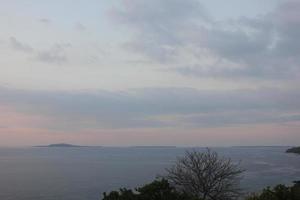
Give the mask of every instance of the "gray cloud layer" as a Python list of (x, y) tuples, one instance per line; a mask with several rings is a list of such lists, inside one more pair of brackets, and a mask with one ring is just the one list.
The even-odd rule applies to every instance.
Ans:
[(47, 50), (41, 51), (40, 50), (36, 56), (36, 60), (46, 63), (53, 64), (59, 64), (63, 63), (67, 61), (67, 57), (64, 50), (65, 48), (65, 47), (60, 45), (56, 45), (51, 48)]
[(14, 37), (10, 37), (9, 42), (11, 46), (14, 50), (19, 51), (30, 54), (33, 54), (35, 60), (46, 63), (51, 64), (60, 64), (68, 61), (65, 51), (66, 49), (71, 47), (72, 45), (68, 43), (62, 43), (53, 45), (51, 48), (44, 50), (38, 50), (27, 44), (25, 44), (18, 40)]
[(187, 88), (152, 88), (132, 90), (125, 92), (114, 92), (98, 91), (97, 93), (77, 92), (45, 92), (13, 90), (1, 88), (0, 93), (0, 103), (3, 104), (11, 105), (21, 112), (44, 115), (50, 118), (52, 122), (48, 127), (55, 129), (117, 128), (126, 128), (183, 127), (214, 127), (241, 124), (274, 123), (296, 121), (300, 121), (300, 92), (293, 90), (285, 91), (272, 89), (250, 90), (214, 91), (203, 91)]
[[(215, 21), (205, 10), (198, 0), (174, 1), (164, 1), (156, 0), (152, 1), (140, 0), (133, 0), (129, 3), (125, 0), (122, 9), (115, 9), (115, 21), (127, 25), (130, 29), (134, 31), (135, 35), (131, 42), (125, 46), (135, 51), (141, 53), (158, 62), (175, 66), (171, 70), (184, 75), (189, 75), (207, 77), (209, 76), (231, 78), (236, 77), (278, 79), (299, 78), (300, 72), (300, 46), (298, 37), (300, 33), (300, 2), (293, 0), (285, 1), (272, 12), (265, 15), (252, 18), (240, 17), (242, 18), (223, 21)], [(189, 52), (189, 57), (195, 60), (193, 64), (183, 64), (187, 62), (181, 52)], [(203, 60), (204, 51), (208, 57), (213, 57), (215, 62), (207, 64)]]
[[(122, 6), (114, 9), (113, 18), (118, 24), (124, 24), (133, 32), (133, 38), (123, 46), (150, 59), (149, 63), (160, 64), (155, 66), (186, 76), (228, 78), (232, 79), (239, 78), (245, 79), (256, 78), (261, 80), (286, 79), (298, 80), (300, 73), (300, 46), (298, 38), (300, 34), (300, 1), (285, 1), (273, 11), (264, 15), (251, 18), (247, 17), (221, 21), (216, 21), (197, 0), (124, 0)], [(282, 123), (300, 120), (300, 91), (295, 89), (273, 89), (267, 88), (255, 90), (224, 90), (207, 91), (188, 88), (149, 88), (130, 90), (123, 92), (109, 92), (105, 91), (91, 92), (63, 92), (29, 91), (10, 89), (0, 87), (0, 105), (9, 105), (24, 113), (43, 115), (49, 118), (49, 128), (58, 129), (117, 128), (190, 127), (215, 127), (242, 124), (273, 123)], [(71, 44), (54, 44), (53, 46), (34, 48), (14, 37), (10, 37), (9, 43), (14, 50), (28, 54), (35, 61), (51, 64), (61, 64), (68, 61), (68, 49)], [(85, 30), (85, 25), (79, 23), (74, 27), (80, 30)], [(114, 80), (113, 74), (103, 70), (103, 74), (111, 76)], [(44, 24), (52, 23), (47, 19), (40, 19)], [(119, 73), (126, 73), (128, 68), (120, 69)], [(254, 81), (251, 86), (257, 86)], [(102, 85), (100, 80), (97, 84)]]
[(11, 43), (12, 48), (18, 51), (23, 51), (21, 52), (29, 53), (33, 52), (33, 48), (30, 46), (19, 41), (14, 37), (10, 37), (9, 39), (10, 45)]

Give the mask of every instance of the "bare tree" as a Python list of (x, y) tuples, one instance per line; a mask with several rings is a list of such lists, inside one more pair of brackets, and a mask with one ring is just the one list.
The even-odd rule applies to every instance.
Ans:
[(204, 152), (194, 151), (187, 151), (185, 156), (178, 159), (175, 165), (171, 168), (167, 170), (167, 174), (166, 178), (172, 183), (180, 190), (185, 193), (189, 194), (194, 197), (198, 199), (207, 200), (228, 200), (237, 199), (241, 194), (241, 190), (239, 186), (239, 182), (241, 175), (244, 170), (240, 168), (239, 164), (234, 164), (230, 159), (219, 157), (217, 153), (208, 149)]

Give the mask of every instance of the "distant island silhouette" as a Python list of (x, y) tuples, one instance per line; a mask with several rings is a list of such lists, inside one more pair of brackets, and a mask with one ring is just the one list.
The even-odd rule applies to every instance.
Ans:
[(50, 148), (55, 147), (67, 147), (65, 148), (72, 147), (89, 147), (87, 146), (83, 146), (70, 144), (64, 143), (56, 143), (58, 144), (53, 144), (45, 145), (33, 146), (36, 147), (46, 147)]

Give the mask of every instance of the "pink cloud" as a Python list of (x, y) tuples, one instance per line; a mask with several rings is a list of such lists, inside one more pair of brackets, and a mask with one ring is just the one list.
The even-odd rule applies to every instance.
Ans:
[(3, 127), (9, 127), (13, 128), (18, 127), (34, 127), (39, 124), (43, 124), (46, 123), (47, 119), (43, 116), (38, 115), (28, 114), (21, 113), (17, 111), (12, 107), (8, 106), (0, 106), (0, 126)]

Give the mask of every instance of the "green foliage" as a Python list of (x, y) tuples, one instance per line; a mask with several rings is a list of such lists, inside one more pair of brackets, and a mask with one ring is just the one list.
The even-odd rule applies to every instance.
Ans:
[(104, 193), (104, 197), (103, 200), (196, 200), (198, 199), (193, 199), (186, 194), (180, 193), (179, 192), (175, 190), (175, 188), (171, 186), (167, 180), (163, 179), (161, 180), (156, 180), (151, 183), (139, 188), (134, 191), (126, 189), (121, 189), (118, 191), (113, 191), (108, 194)]
[(264, 189), (260, 194), (254, 194), (247, 198), (247, 200), (300, 200), (300, 181), (296, 181), (294, 185), (290, 187), (283, 185), (278, 185), (273, 188), (267, 187), (269, 188)]
[[(161, 180), (156, 180), (151, 183), (139, 188), (135, 189), (134, 191), (129, 189), (124, 188), (117, 191), (113, 191), (108, 194), (104, 193), (103, 200), (199, 200), (201, 199), (196, 199), (186, 194), (179, 192), (173, 187), (170, 184), (167, 180), (163, 179)], [(244, 200), (300, 200), (300, 181), (296, 181), (293, 186), (278, 185), (272, 188), (270, 187), (265, 188), (261, 193), (257, 194), (253, 194)], [(215, 199), (218, 200), (224, 200), (222, 199)]]
[(105, 193), (103, 193), (104, 198), (102, 199), (105, 200), (137, 200), (138, 198), (137, 199), (137, 194), (136, 194), (131, 190), (129, 190), (125, 188), (124, 188), (117, 191), (113, 191), (108, 194), (108, 195)]
[(175, 188), (171, 187), (168, 181), (164, 179), (160, 180), (157, 180), (141, 188), (137, 189), (137, 190), (139, 193), (141, 198), (139, 199), (148, 200), (188, 200), (191, 199), (187, 197), (187, 195), (182, 194), (176, 191)]

